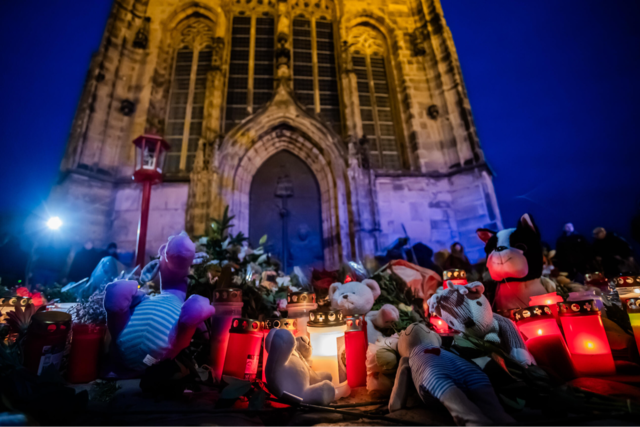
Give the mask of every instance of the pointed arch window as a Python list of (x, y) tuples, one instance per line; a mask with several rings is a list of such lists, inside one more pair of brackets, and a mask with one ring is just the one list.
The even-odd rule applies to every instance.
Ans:
[(293, 20), (293, 86), (296, 97), (310, 112), (318, 113), (337, 133), (341, 135), (341, 122), (340, 101), (337, 78), (333, 25), (330, 21), (315, 18), (309, 19), (301, 16)]
[(269, 101), (273, 93), (274, 81), (274, 50), (275, 22), (272, 16), (251, 17), (245, 16), (235, 16), (232, 23), (231, 52), (229, 67), (229, 76), (227, 90), (225, 116), (225, 131), (229, 130)]
[(352, 57), (353, 68), (357, 78), (357, 84), (363, 133), (368, 137), (371, 166), (376, 169), (399, 170), (402, 166), (399, 148), (398, 131), (394, 118), (395, 103), (390, 90), (386, 58), (376, 52), (370, 54), (357, 52)]
[(201, 22), (196, 22), (183, 29), (180, 36), (181, 47), (177, 50), (174, 63), (165, 130), (165, 138), (170, 144), (170, 150), (167, 154), (164, 170), (170, 174), (178, 174), (192, 171), (199, 139), (202, 135), (204, 115), (204, 105), (207, 80), (207, 74), (210, 69), (213, 55), (213, 49), (209, 42), (213, 36), (211, 27)]

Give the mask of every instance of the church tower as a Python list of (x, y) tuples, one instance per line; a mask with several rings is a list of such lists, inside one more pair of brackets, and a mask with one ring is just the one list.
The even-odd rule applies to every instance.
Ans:
[(341, 262), (369, 257), (399, 237), (409, 236), (412, 243), (423, 242), (438, 251), (459, 240), (472, 261), (483, 256), (483, 246), (474, 233), (477, 227), (502, 228), (490, 171), (480, 147), (453, 40), (438, 0), (115, 0), (98, 53), (93, 56), (57, 183), (50, 197), (50, 209), (64, 215), (78, 246), (89, 238), (102, 247), (113, 240), (124, 253), (134, 253), (142, 189), (131, 180), (134, 161), (133, 139), (148, 132), (163, 136), (171, 145), (164, 167), (165, 182), (152, 188), (147, 255), (153, 255), (168, 236), (185, 229), (193, 236), (203, 234), (211, 218), (219, 218), (227, 205), (234, 218), (235, 230), (246, 233), (254, 245), (266, 233), (271, 253), (293, 265), (336, 268)]

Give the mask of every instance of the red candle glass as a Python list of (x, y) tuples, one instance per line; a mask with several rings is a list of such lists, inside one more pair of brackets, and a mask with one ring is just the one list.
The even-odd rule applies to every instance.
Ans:
[(550, 293), (536, 296), (530, 296), (530, 306), (549, 306), (551, 313), (556, 320), (558, 319), (558, 307), (557, 303), (563, 302), (563, 298), (555, 292)]
[(272, 318), (266, 320), (263, 324), (262, 366), (262, 381), (266, 383), (266, 366), (268, 357), (268, 353), (265, 346), (266, 342), (266, 338), (271, 329), (284, 329), (289, 330), (295, 337), (297, 330), (297, 319), (283, 318)]
[(346, 321), (347, 329), (345, 333), (346, 369), (348, 386), (352, 388), (357, 387), (362, 387), (366, 386), (366, 352), (368, 347), (366, 322), (363, 315), (346, 316)]
[(449, 327), (447, 323), (439, 317), (435, 315), (431, 315), (429, 318), (430, 323), (432, 324), (438, 334), (448, 334), (455, 333), (455, 330)]
[(617, 279), (616, 283), (620, 282), (625, 284), (628, 287), (618, 287), (617, 290), (621, 301), (629, 317), (634, 335), (638, 348), (640, 348), (640, 277), (625, 276)]
[(235, 288), (215, 289), (213, 305), (216, 311), (211, 320), (210, 355), (210, 365), (213, 378), (215, 382), (220, 382), (225, 361), (232, 319), (241, 317), (243, 304), (242, 299), (242, 290)]
[(448, 288), (447, 282), (449, 281), (456, 285), (464, 285), (468, 284), (467, 279), (467, 275), (465, 271), (460, 269), (451, 269), (443, 271), (443, 290)]
[(262, 327), (262, 322), (253, 319), (243, 318), (234, 318), (232, 322), (229, 332), (228, 346), (222, 374), (242, 379), (253, 381), (256, 377), (261, 344), (263, 336)]
[(608, 279), (604, 275), (603, 273), (599, 272), (595, 272), (593, 273), (589, 273), (585, 274), (585, 285), (599, 288), (603, 293), (610, 293), (609, 283)]
[(558, 303), (560, 319), (577, 376), (615, 375), (616, 371), (614, 361), (601, 318), (601, 313), (592, 299), (583, 301), (577, 301)]
[(98, 361), (106, 330), (105, 325), (78, 324), (74, 324), (72, 328), (72, 339), (67, 378), (70, 383), (87, 383), (93, 381), (97, 378), (98, 370)]
[(575, 377), (571, 356), (560, 330), (549, 306), (544, 305), (542, 306), (532, 306), (524, 309), (516, 310), (514, 314), (517, 326), (525, 341), (527, 348), (539, 365), (550, 370), (558, 376), (565, 380), (569, 380)]
[(58, 370), (60, 368), (68, 336), (72, 323), (72, 318), (70, 314), (56, 311), (40, 312), (33, 315), (26, 337), (24, 347), (24, 366), (32, 372), (38, 375), (49, 365), (54, 365)]

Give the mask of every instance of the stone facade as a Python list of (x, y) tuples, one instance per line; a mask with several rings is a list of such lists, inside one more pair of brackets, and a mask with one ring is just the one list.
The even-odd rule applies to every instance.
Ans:
[[(482, 256), (482, 246), (475, 236), (476, 227), (502, 228), (491, 177), (478, 141), (455, 49), (439, 0), (214, 0), (119, 0), (114, 3), (99, 50), (93, 57), (57, 184), (50, 195), (50, 208), (70, 219), (70, 232), (78, 246), (90, 238), (99, 246), (114, 240), (123, 252), (134, 252), (141, 190), (131, 182), (134, 160), (133, 138), (145, 133), (162, 134), (172, 145), (172, 162), (164, 183), (153, 188), (147, 253), (152, 256), (167, 236), (184, 228), (193, 235), (202, 234), (211, 217), (218, 217), (228, 204), (238, 230), (248, 233), (251, 179), (262, 163), (280, 150), (287, 150), (306, 162), (317, 180), (320, 191), (325, 268), (335, 268), (341, 261), (364, 258), (408, 232), (412, 242), (422, 241), (437, 250), (460, 240), (472, 261)], [(273, 88), (267, 87), (268, 100), (261, 103), (259, 73), (260, 49), (273, 49)], [(301, 77), (307, 71), (308, 97), (303, 99)], [(304, 56), (300, 49), (308, 49), (309, 67), (297, 66)], [(239, 119), (232, 121), (234, 102), (241, 104)], [(340, 107), (329, 121), (330, 101)], [(262, 31), (269, 30), (273, 24), (273, 40), (266, 40)], [(338, 97), (332, 102), (330, 86), (336, 83)], [(334, 42), (325, 42), (329, 33)]]

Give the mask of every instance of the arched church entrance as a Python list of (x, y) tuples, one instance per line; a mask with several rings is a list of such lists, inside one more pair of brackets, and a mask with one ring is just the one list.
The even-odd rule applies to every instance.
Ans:
[(267, 235), (267, 243), (265, 249), (281, 261), (284, 273), (291, 273), (294, 266), (299, 266), (309, 278), (311, 268), (323, 269), (324, 265), (323, 237), (321, 203), (319, 185), (311, 168), (297, 156), (286, 150), (282, 150), (269, 157), (258, 169), (252, 179), (250, 191), (249, 238), (253, 247), (257, 247), (262, 236)]

